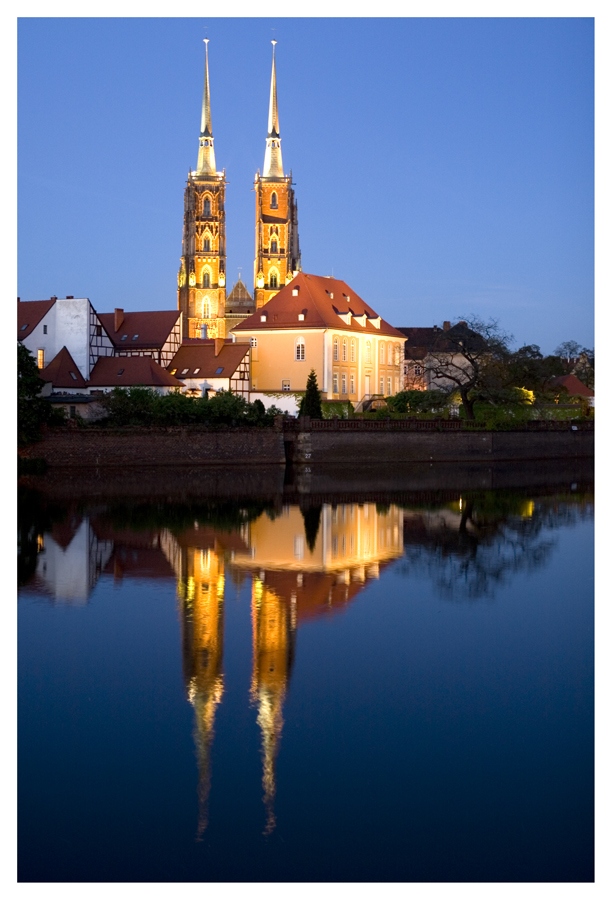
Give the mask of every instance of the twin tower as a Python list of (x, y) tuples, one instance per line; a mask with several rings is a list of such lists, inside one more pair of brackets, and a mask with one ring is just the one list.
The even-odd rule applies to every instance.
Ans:
[(195, 173), (190, 170), (185, 191), (183, 235), (181, 263), (178, 275), (178, 308), (183, 313), (184, 335), (191, 337), (226, 337), (230, 328), (263, 305), (301, 269), (297, 221), (297, 207), (292, 186), (292, 175), (285, 176), (283, 170), (278, 118), (274, 40), (267, 138), (263, 172), (255, 177), (256, 221), (254, 276), (254, 299), (250, 296), (240, 279), (227, 299), (226, 297), (225, 170), (217, 172), (211, 121), (208, 61), (208, 40), (206, 40), (205, 77), (197, 167)]

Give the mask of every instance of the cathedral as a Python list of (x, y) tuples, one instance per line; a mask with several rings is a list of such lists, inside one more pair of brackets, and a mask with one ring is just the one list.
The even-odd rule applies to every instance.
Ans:
[(191, 338), (227, 338), (232, 328), (268, 301), (301, 270), (297, 218), (297, 206), (292, 185), (292, 174), (285, 175), (283, 169), (277, 100), (274, 40), (267, 136), (263, 172), (257, 171), (255, 178), (256, 211), (255, 228), (254, 291), (253, 298), (240, 278), (226, 298), (225, 170), (217, 171), (211, 120), (208, 56), (208, 40), (206, 40), (205, 73), (197, 168), (189, 173), (185, 190), (182, 253), (178, 279), (178, 308), (183, 316), (183, 334)]

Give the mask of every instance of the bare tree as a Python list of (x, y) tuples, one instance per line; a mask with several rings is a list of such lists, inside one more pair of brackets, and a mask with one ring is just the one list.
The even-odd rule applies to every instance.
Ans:
[(474, 420), (474, 393), (485, 386), (487, 379), (491, 379), (496, 367), (507, 360), (509, 354), (508, 345), (513, 338), (501, 330), (497, 321), (491, 318), (487, 323), (474, 315), (450, 328), (438, 329), (435, 337), (429, 349), (425, 363), (428, 376), (428, 386), (459, 392), (467, 419)]

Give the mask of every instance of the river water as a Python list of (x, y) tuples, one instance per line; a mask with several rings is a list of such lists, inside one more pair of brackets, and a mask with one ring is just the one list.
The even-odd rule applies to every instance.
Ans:
[(437, 481), (432, 468), (425, 477), (360, 490), (332, 478), (317, 485), (310, 472), (292, 479), (261, 475), (233, 490), (231, 473), (217, 473), (213, 482), (187, 472), (164, 491), (163, 481), (114, 478), (25, 478), (20, 486), (19, 697), (19, 877), (20, 881), (114, 882), (305, 882), (589, 881), (593, 880), (593, 488), (588, 472), (532, 475), (520, 486), (521, 474), (496, 479), (448, 474)]

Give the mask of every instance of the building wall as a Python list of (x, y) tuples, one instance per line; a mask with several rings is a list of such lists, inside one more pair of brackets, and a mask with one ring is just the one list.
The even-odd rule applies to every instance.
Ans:
[(90, 301), (86, 298), (72, 299), (58, 298), (54, 304), (32, 332), (22, 342), (37, 360), (38, 350), (44, 350), (44, 366), (48, 365), (65, 345), (83, 377), (87, 380), (99, 356), (112, 356), (114, 352), (112, 342), (99, 321)]
[[(256, 202), (256, 240), (254, 270), (254, 295), (256, 308), (260, 308), (283, 286), (292, 280), (294, 272), (301, 268), (297, 228), (297, 208), (291, 182), (291, 175), (276, 180), (256, 178), (255, 184)], [(272, 252), (271, 243), (275, 239), (277, 243), (277, 252)], [(271, 279), (273, 272), (277, 277), (277, 285), (273, 286)], [(273, 193), (277, 199), (277, 206), (273, 207), (271, 203)], [(264, 216), (272, 218), (276, 221), (263, 221)]]

